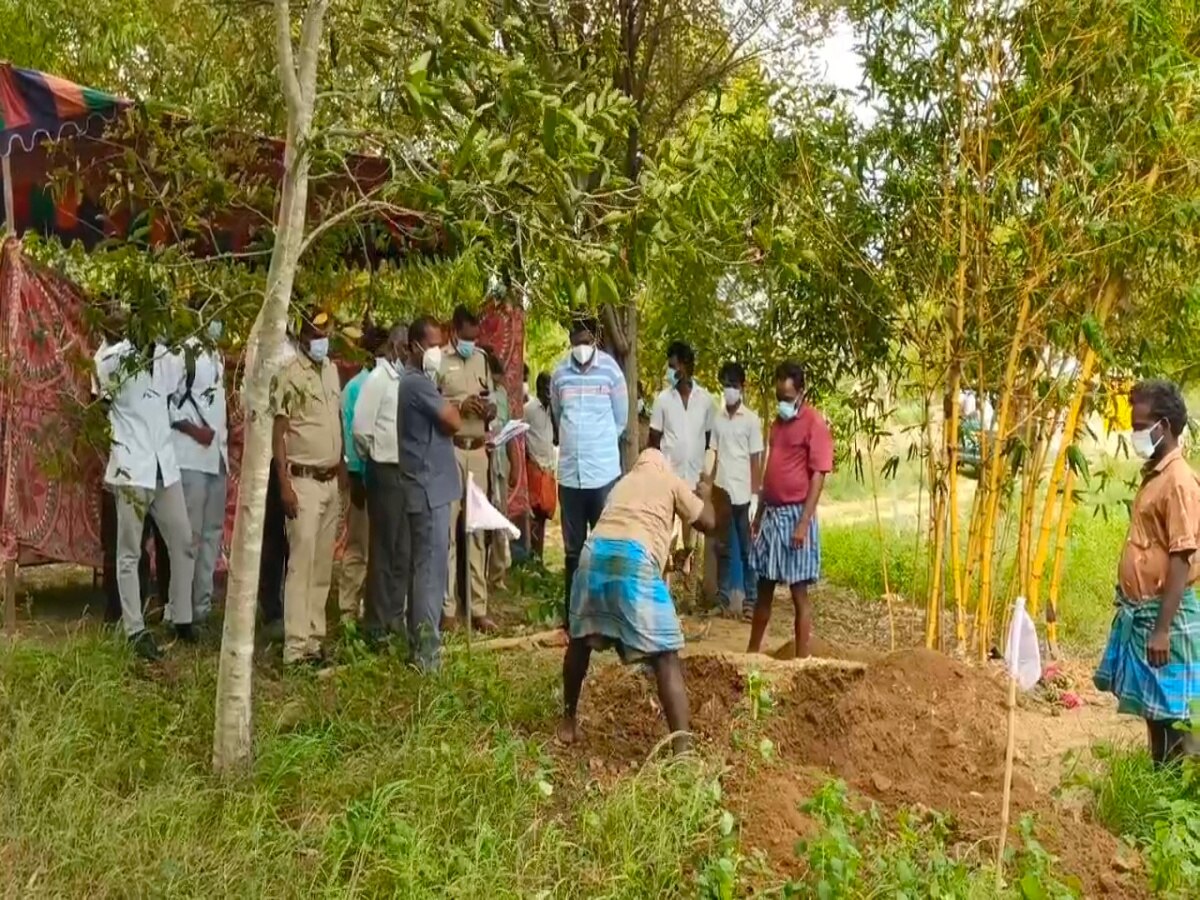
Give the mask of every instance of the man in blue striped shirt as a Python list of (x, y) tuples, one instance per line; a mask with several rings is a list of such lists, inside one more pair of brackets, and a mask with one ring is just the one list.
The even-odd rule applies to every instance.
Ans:
[(551, 381), (551, 406), (559, 427), (560, 452), (558, 466), (559, 500), (565, 557), (564, 629), (568, 624), (572, 581), (588, 531), (595, 527), (612, 486), (621, 477), (620, 438), (627, 425), (628, 401), (626, 382), (619, 366), (613, 358), (595, 347), (596, 328), (591, 320), (578, 319), (572, 324), (570, 332), (571, 352), (554, 370)]

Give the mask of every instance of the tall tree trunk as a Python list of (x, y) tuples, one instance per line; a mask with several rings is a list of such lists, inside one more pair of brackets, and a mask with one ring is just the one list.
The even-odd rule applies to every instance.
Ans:
[(248, 367), (242, 391), (246, 434), (232, 547), (217, 687), (213, 753), (213, 769), (221, 774), (246, 767), (252, 756), (252, 669), (256, 603), (271, 449), (272, 422), (269, 411), (269, 393), (275, 360), (284, 338), (288, 309), (304, 236), (310, 160), (306, 148), (313, 118), (318, 54), (328, 0), (310, 0), (302, 23), (298, 62), (293, 59), (289, 0), (275, 0), (277, 57), (288, 120), (280, 203), (265, 296), (248, 341)]

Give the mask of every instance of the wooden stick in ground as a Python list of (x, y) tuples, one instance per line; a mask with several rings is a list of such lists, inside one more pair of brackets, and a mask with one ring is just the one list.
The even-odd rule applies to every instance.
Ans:
[(1007, 727), (1007, 741), (1000, 829), (996, 862), (996, 879), (995, 884), (997, 892), (1001, 889), (1003, 880), (1003, 861), (1010, 815), (1011, 788), (1014, 764), (1015, 746), (1015, 719), (1017, 682), (1015, 676), (1010, 675), (1009, 683)]
[(494, 638), (475, 643), (474, 650), (479, 651), (500, 651), (518, 649), (535, 649), (541, 647), (550, 647), (561, 646), (564, 642), (562, 629), (557, 628), (549, 630), (518, 636)]
[(9, 560), (4, 567), (4, 591), (5, 613), (5, 626), (7, 635), (15, 638), (17, 625), (16, 614), (17, 565), (15, 560)]

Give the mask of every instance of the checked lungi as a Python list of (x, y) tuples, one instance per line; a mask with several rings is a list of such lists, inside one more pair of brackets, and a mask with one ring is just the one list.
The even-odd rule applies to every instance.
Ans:
[(656, 562), (644, 546), (636, 540), (592, 537), (585, 543), (572, 584), (569, 624), (571, 638), (587, 639), (592, 646), (599, 648), (614, 647), (624, 662), (634, 662), (649, 656), (681, 649), (684, 644), (682, 629), (670, 594)]
[(811, 584), (819, 580), (821, 561), (819, 528), (815, 515), (810, 521), (803, 547), (794, 547), (791, 537), (805, 510), (802, 503), (780, 506), (765, 506), (758, 533), (754, 542), (753, 553), (754, 567), (759, 579), (782, 584)]
[(1150, 665), (1147, 654), (1147, 642), (1154, 629), (1160, 607), (1160, 600), (1137, 602), (1129, 600), (1118, 589), (1116, 599), (1117, 607), (1108, 642), (1094, 677), (1095, 687), (1118, 697), (1118, 713), (1137, 715), (1150, 721), (1177, 721), (1191, 719), (1190, 701), (1200, 699), (1200, 602), (1194, 589), (1188, 586), (1170, 626), (1170, 652), (1168, 664), (1157, 668)]

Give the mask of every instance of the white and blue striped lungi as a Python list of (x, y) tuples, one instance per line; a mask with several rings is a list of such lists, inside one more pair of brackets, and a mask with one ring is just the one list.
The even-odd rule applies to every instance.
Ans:
[(754, 565), (759, 579), (787, 585), (815, 583), (819, 578), (821, 565), (819, 530), (816, 516), (810, 522), (803, 547), (795, 547), (792, 542), (792, 535), (803, 514), (803, 503), (783, 506), (765, 506), (759, 530), (753, 546)]

